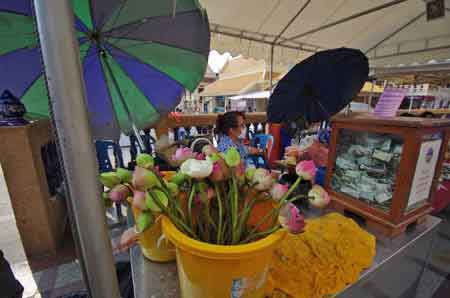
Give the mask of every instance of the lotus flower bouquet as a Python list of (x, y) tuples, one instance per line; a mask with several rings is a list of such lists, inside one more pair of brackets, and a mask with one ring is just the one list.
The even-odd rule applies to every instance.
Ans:
[[(293, 202), (302, 197), (309, 200), (316, 207), (323, 208), (329, 201), (329, 197), (325, 190), (316, 184), (307, 196), (291, 196), (302, 180), (314, 180), (316, 169), (312, 161), (302, 161), (296, 167), (298, 179), (289, 187), (276, 182), (271, 172), (265, 169), (246, 168), (244, 162), (236, 149), (232, 148), (225, 153), (219, 153), (213, 146), (204, 146), (202, 154), (195, 154), (185, 148), (174, 154), (173, 158), (182, 163), (176, 174), (167, 179), (155, 169), (151, 155), (142, 154), (138, 156), (136, 169), (132, 173), (123, 169), (101, 175), (100, 180), (107, 189), (103, 196), (107, 202), (124, 202), (128, 201), (142, 212), (136, 220), (136, 233), (140, 233), (152, 226), (160, 215), (166, 215), (178, 229), (191, 238), (208, 243), (223, 245), (232, 245), (243, 244), (259, 240), (281, 229), (285, 229), (291, 233), (301, 233), (305, 225), (304, 218)], [(124, 243), (132, 241), (137, 236), (128, 231)]]

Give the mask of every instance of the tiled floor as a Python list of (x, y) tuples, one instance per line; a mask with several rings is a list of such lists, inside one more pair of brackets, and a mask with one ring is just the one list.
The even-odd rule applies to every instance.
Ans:
[[(429, 297), (436, 298), (450, 298), (450, 207), (445, 211), (441, 212), (438, 216), (442, 218), (443, 222), (441, 223), (439, 231), (435, 241), (434, 247), (430, 258), (430, 262), (425, 271), (424, 285), (421, 289), (422, 291), (420, 294), (425, 298)], [(434, 293), (431, 296), (430, 293)]]

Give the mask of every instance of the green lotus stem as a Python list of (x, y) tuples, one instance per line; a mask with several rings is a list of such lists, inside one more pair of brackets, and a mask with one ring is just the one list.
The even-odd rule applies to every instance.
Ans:
[(273, 209), (259, 220), (257, 223), (249, 233), (249, 235), (250, 235), (256, 232), (259, 227), (268, 219), (276, 214), (277, 211), (278, 213), (280, 208), (275, 208)]
[(169, 204), (172, 203), (174, 203), (176, 211), (178, 211), (182, 217), (182, 220), (185, 221), (186, 219), (185, 215), (180, 205), (178, 200), (173, 197), (169, 190), (168, 190), (164, 181), (159, 175), (152, 170), (151, 170), (155, 175), (159, 181), (161, 186), (156, 188), (164, 192), (169, 199)]
[(153, 173), (157, 178), (161, 186), (162, 190), (163, 191), (167, 194), (168, 193), (170, 193), (166, 187), (166, 185), (164, 181), (159, 175), (160, 174), (156, 173), (152, 170), (149, 170), (153, 172)]
[(238, 233), (237, 228), (238, 228), (237, 224), (238, 216), (238, 192), (236, 179), (233, 173), (232, 175), (233, 195), (232, 199), (233, 203), (232, 216), (232, 244), (238, 243), (236, 242), (240, 239), (238, 239)]
[(233, 185), (232, 181), (229, 181), (229, 187), (228, 194), (229, 198), (228, 199), (230, 207), (229, 210), (231, 224), (230, 225), (231, 229), (230, 231), (231, 235), (231, 239), (235, 238), (234, 237), (234, 230), (233, 226), (234, 220), (234, 211), (233, 213), (234, 207), (234, 198), (233, 200), (234, 194)]
[(210, 241), (210, 235), (209, 230), (210, 232), (210, 226), (212, 226), (213, 226), (212, 224), (210, 225), (211, 221), (211, 219), (209, 213), (209, 205), (207, 201), (203, 209), (204, 223), (204, 233), (205, 241), (208, 242)]
[(179, 229), (180, 227), (190, 234), (194, 239), (198, 239), (197, 235), (193, 232), (193, 230), (181, 221), (175, 216), (171, 215), (167, 208), (160, 202), (158, 197), (153, 195), (151, 192), (148, 192), (154, 201), (158, 206), (170, 219)]
[[(197, 219), (198, 220), (198, 224), (197, 225), (199, 229), (199, 232), (203, 239), (201, 241), (208, 242), (209, 236), (207, 227), (206, 230), (204, 225), (206, 224), (206, 223), (202, 217), (202, 216), (199, 215)], [(206, 217), (205, 220), (207, 220)]]
[(308, 196), (304, 195), (298, 195), (294, 197), (285, 201), (288, 203), (291, 203), (297, 200), (297, 199), (304, 198), (308, 198)]
[(242, 241), (239, 243), (243, 244), (248, 242), (252, 240), (257, 238), (266, 236), (271, 234), (275, 232), (281, 228), (281, 227), (282, 226), (278, 225), (268, 230), (250, 235)]
[(200, 194), (202, 198), (202, 200), (206, 206), (206, 208), (204, 208), (204, 214), (207, 220), (207, 224), (211, 224), (215, 230), (217, 230), (217, 226), (211, 216), (210, 211), (210, 204), (207, 194), (204, 190), (200, 189)]
[(218, 204), (219, 218), (217, 233), (217, 244), (221, 244), (222, 231), (223, 217), (223, 210), (220, 192), (217, 183), (214, 183), (214, 187), (216, 192), (217, 200)]
[(210, 207), (205, 207), (203, 211), (205, 219), (204, 225), (205, 223), (204, 230), (204, 238), (206, 242), (210, 242), (210, 232), (209, 234), (210, 229), (208, 213), (208, 208)]
[(240, 239), (241, 235), (242, 235), (243, 229), (247, 221), (251, 211), (259, 198), (256, 194), (249, 203), (245, 205), (242, 212), (241, 211), (240, 219), (238, 227), (238, 234), (237, 238)]
[(302, 178), (300, 177), (298, 177), (294, 184), (291, 186), (284, 196), (280, 199), (279, 204), (280, 205), (282, 206), (291, 194), (298, 186), (302, 180)]
[(195, 195), (196, 185), (194, 182), (191, 186), (191, 191), (188, 200), (188, 221), (191, 228), (195, 227), (194, 226), (194, 224), (192, 216), (192, 206), (194, 195)]
[[(169, 208), (166, 208), (167, 212), (171, 214), (172, 215), (173, 215), (172, 210), (172, 208), (170, 208), (170, 204), (172, 200), (173, 202), (173, 198), (170, 193), (171, 192), (166, 192), (163, 188), (157, 187), (154, 188), (154, 189), (162, 191), (167, 197), (168, 199)], [(149, 191), (148, 191), (149, 193), (151, 192)]]

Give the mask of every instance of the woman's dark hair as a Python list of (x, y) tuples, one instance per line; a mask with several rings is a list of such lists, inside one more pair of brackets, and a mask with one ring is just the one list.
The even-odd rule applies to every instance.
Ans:
[(244, 118), (245, 120), (245, 113), (237, 111), (231, 111), (217, 116), (216, 125), (216, 132), (220, 135), (227, 135), (229, 129), (237, 128), (239, 126), (238, 122), (238, 118), (239, 116)]

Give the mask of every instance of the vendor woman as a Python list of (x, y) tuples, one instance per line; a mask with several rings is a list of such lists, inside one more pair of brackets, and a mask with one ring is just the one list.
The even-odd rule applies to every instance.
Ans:
[(218, 116), (216, 123), (216, 128), (219, 136), (218, 149), (221, 152), (226, 152), (229, 148), (233, 147), (237, 149), (240, 154), (242, 159), (246, 160), (247, 164), (252, 163), (249, 155), (256, 155), (261, 153), (260, 150), (254, 147), (244, 145), (243, 142), (246, 136), (245, 115), (244, 113), (236, 111), (230, 111)]

